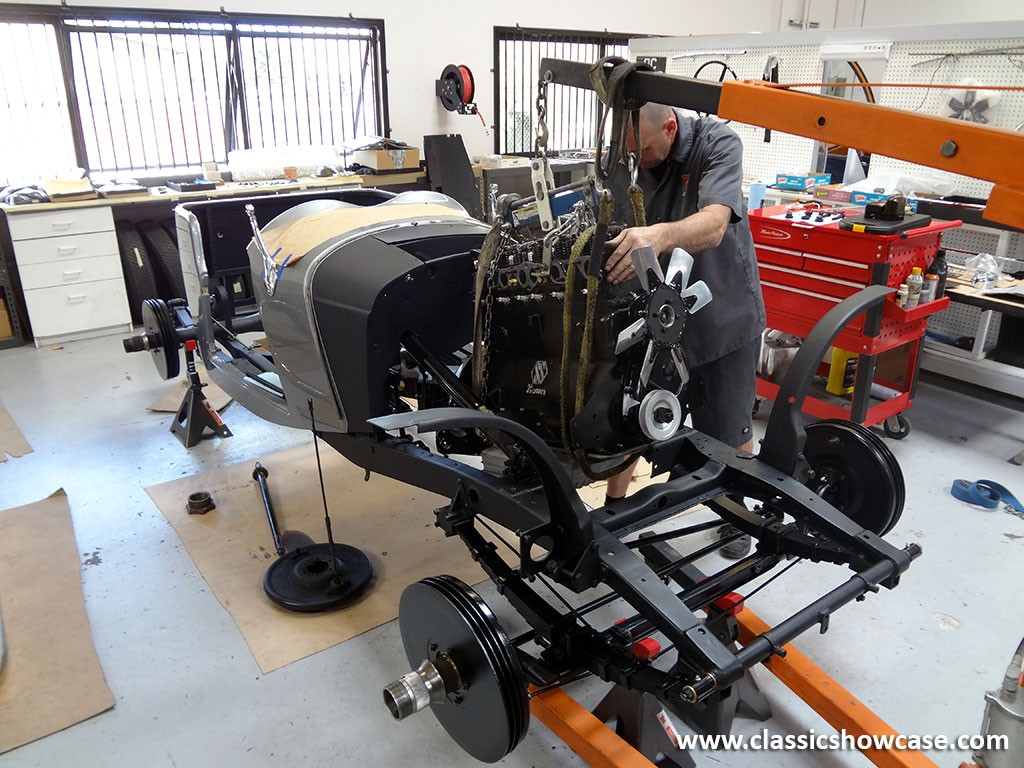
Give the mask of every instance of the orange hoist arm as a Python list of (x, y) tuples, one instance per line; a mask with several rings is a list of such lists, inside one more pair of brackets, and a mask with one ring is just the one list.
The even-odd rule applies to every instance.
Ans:
[(720, 117), (858, 149), (992, 182), (996, 185), (990, 195), (984, 217), (993, 221), (1024, 229), (1024, 133), (948, 118), (923, 115), (914, 112), (785, 89), (753, 81), (734, 81), (722, 83), (718, 112)]
[(618, 67), (628, 67), (616, 89), (622, 104), (631, 110), (649, 101), (701, 112), (748, 124), (846, 146), (992, 182), (994, 187), (983, 215), (989, 220), (1024, 230), (1024, 133), (973, 123), (794, 90), (764, 81), (726, 81), (721, 83), (649, 71), (620, 59), (604, 59), (593, 65), (543, 57), (540, 64), (541, 81), (594, 90), (594, 80), (601, 72), (609, 78)]

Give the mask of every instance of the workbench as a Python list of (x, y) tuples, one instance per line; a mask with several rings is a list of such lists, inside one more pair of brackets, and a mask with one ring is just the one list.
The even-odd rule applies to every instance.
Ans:
[(326, 178), (305, 178), (294, 181), (275, 180), (224, 184), (212, 190), (189, 192), (167, 191), (14, 206), (0, 206), (0, 294), (14, 335), (0, 341), (0, 348), (20, 345), (31, 339), (38, 345), (131, 331), (131, 315), (115, 224), (115, 220), (170, 220), (175, 205), (184, 202), (357, 187), (424, 188), (423, 172), (418, 169), (409, 172), (377, 175), (349, 175)]
[[(1018, 397), (1024, 397), (1024, 353), (1021, 349), (1020, 323), (1024, 320), (1024, 294), (983, 294), (974, 289), (963, 275), (952, 275), (947, 279), (946, 294), (952, 302), (978, 307), (982, 312), (972, 348), (967, 350), (929, 338), (925, 340), (922, 356), (928, 370), (963, 381), (997, 390)], [(992, 319), (996, 312), (1004, 316), (1003, 324), (1000, 329), (1000, 339), (995, 358), (985, 356), (984, 343)], [(1011, 460), (1017, 464), (1024, 464), (1024, 449)], [(999, 354), (1000, 346), (1009, 345), (1012, 340), (1012, 347)], [(1007, 318), (1013, 318), (1013, 323), (1008, 323)]]

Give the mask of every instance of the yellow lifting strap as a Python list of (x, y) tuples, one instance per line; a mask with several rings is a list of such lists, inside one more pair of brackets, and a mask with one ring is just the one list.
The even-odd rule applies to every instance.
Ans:
[(493, 260), (496, 256), (502, 235), (502, 223), (499, 219), (492, 227), (486, 236), (481, 246), (475, 279), (474, 314), (474, 340), (472, 366), (472, 388), (477, 397), (483, 398), (482, 386), (484, 370), (483, 365), (485, 357), (485, 344), (483, 338), (483, 319), (480, 312), (481, 299)]
[[(592, 479), (601, 480), (616, 474), (632, 464), (634, 457), (630, 457), (622, 463), (602, 472), (592, 471), (583, 452), (574, 450), (569, 436), (569, 411), (568, 372), (572, 325), (571, 304), (574, 293), (576, 265), (584, 249), (595, 233), (598, 225), (592, 225), (579, 236), (571, 249), (563, 303), (563, 340), (560, 370), (560, 393), (561, 437), (565, 451), (576, 456), (585, 474)], [(593, 335), (594, 318), (601, 281), (594, 268), (587, 278), (587, 303), (573, 411), (572, 416), (578, 415), (583, 408)], [(633, 183), (628, 191), (638, 226), (646, 226), (642, 189)], [(613, 209), (613, 197), (607, 192), (600, 197), (598, 224), (604, 224), (603, 231), (610, 221)], [(601, 248), (593, 248), (592, 253), (600, 252)]]

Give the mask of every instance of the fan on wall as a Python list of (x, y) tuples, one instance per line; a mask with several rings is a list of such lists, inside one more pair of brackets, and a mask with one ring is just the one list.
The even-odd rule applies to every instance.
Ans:
[(980, 88), (978, 83), (974, 81), (962, 81), (958, 87), (949, 91), (945, 109), (947, 116), (976, 123), (987, 124), (989, 120), (986, 113), (998, 103), (1000, 97), (998, 92)]

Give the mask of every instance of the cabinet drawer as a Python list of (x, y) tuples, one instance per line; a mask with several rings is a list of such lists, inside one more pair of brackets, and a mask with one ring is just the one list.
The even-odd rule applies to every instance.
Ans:
[(23, 289), (27, 290), (46, 287), (113, 279), (123, 277), (120, 259), (115, 255), (70, 259), (55, 263), (26, 264), (18, 267)]
[(23, 291), (33, 334), (37, 337), (46, 337), (129, 323), (130, 313), (123, 280), (119, 278), (65, 286), (39, 288)]
[(24, 265), (66, 261), (98, 256), (118, 256), (118, 247), (115, 232), (105, 232), (70, 235), (14, 242), (15, 259), (20, 270)]
[(26, 212), (7, 215), (12, 240), (16, 241), (64, 235), (109, 231), (113, 232), (114, 226), (111, 211), (108, 206), (93, 207), (40, 212), (36, 213)]
[(849, 280), (866, 285), (870, 283), (872, 269), (871, 264), (838, 257), (812, 253), (804, 253), (804, 270), (810, 272)]

